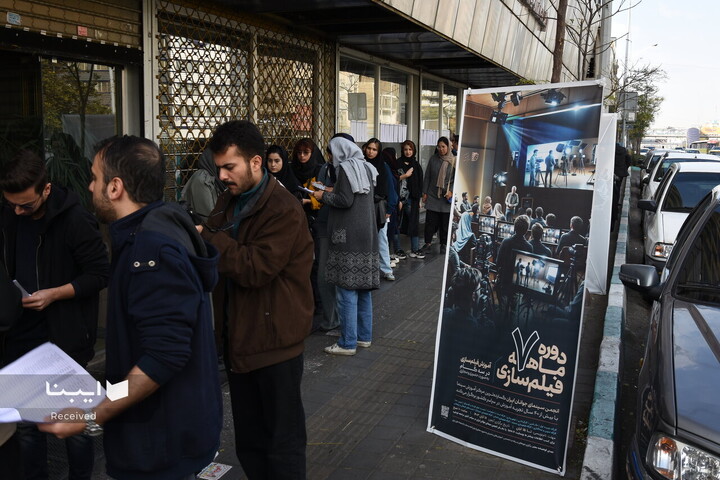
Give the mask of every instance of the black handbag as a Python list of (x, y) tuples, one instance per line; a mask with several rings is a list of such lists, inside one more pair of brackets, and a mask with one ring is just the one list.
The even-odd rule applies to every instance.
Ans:
[(386, 215), (387, 213), (387, 200), (379, 196), (375, 195), (374, 199), (376, 222), (376, 224), (378, 231), (383, 228), (387, 221)]

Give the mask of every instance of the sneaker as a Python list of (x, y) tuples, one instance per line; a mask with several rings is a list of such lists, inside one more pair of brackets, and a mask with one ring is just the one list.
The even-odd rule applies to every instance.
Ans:
[(397, 261), (394, 261), (394, 260), (390, 262), (390, 267), (392, 268), (396, 268), (398, 265)]
[(329, 354), (347, 356), (352, 356), (356, 354), (356, 349), (346, 349), (341, 347), (336, 343), (326, 348), (325, 347), (324, 351)]
[(431, 253), (432, 251), (432, 244), (425, 243), (418, 251), (418, 252), (422, 252), (424, 254)]
[(394, 254), (390, 254), (389, 257), (392, 263), (393, 262), (398, 262), (399, 260), (399, 258)]
[(418, 251), (410, 251), (412, 252), (408, 255), (412, 258), (424, 259), (425, 258), (425, 254), (420, 250), (416, 250)]
[(357, 346), (360, 347), (365, 348), (369, 348), (371, 345), (371, 341), (357, 341)]
[(407, 257), (406, 253), (402, 250), (398, 250), (395, 252), (395, 256), (399, 259), (402, 260), (407, 258)]
[(393, 273), (384, 273), (382, 276), (383, 279), (389, 281), (395, 281), (395, 277)]

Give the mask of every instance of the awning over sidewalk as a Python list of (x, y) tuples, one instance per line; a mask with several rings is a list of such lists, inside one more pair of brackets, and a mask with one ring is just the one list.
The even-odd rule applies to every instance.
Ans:
[(480, 88), (518, 83), (518, 76), (494, 64), (452, 41), (384, 5), (368, 0), (254, 0), (243, 2), (241, 7), (234, 0), (217, 0), (230, 9), (266, 16), (270, 20), (283, 22), (295, 30), (302, 30), (331, 39), (344, 46), (455, 81), (466, 84), (472, 88)]

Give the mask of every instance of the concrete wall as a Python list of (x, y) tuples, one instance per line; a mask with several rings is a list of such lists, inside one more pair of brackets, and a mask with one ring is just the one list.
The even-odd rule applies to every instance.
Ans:
[[(527, 1), (515, 0), (375, 0), (450, 39), (492, 62), (497, 64), (524, 78), (540, 83), (550, 80), (552, 69), (552, 51), (554, 47), (556, 27), (555, 11), (549, 1), (547, 10), (531, 12)], [(564, 56), (564, 70), (561, 81), (575, 80), (578, 59), (576, 46), (566, 41)], [(576, 4), (579, 0), (570, 0), (570, 4)], [(570, 14), (574, 11), (571, 7)]]

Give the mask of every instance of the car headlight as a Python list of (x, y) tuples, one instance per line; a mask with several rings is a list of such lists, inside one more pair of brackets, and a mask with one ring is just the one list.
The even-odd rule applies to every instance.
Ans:
[(654, 246), (652, 256), (658, 258), (667, 259), (672, 251), (673, 244), (660, 243), (656, 243)]
[(668, 479), (675, 480), (712, 480), (720, 478), (720, 457), (714, 455), (665, 435), (656, 435), (647, 452), (647, 463), (654, 468), (657, 473)]

